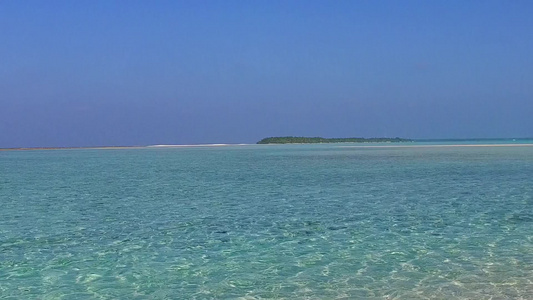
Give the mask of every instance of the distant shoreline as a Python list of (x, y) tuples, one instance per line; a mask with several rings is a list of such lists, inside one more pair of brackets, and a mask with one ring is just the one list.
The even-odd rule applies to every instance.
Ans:
[(335, 143), (377, 143), (390, 142), (394, 143), (405, 142), (412, 142), (415, 141), (411, 139), (399, 138), (400, 137), (390, 138), (379, 137), (369, 138), (354, 137), (346, 138), (333, 138), (313, 137), (291, 136), (280, 136), (276, 137), (270, 137), (264, 138), (256, 143), (259, 144), (312, 144)]

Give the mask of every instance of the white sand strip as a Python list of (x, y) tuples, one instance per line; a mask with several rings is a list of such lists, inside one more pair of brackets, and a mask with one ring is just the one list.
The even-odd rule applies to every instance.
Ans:
[(217, 147), (232, 146), (236, 146), (251, 145), (249, 144), (192, 144), (188, 145), (150, 145), (145, 147), (156, 148), (171, 148), (190, 147)]

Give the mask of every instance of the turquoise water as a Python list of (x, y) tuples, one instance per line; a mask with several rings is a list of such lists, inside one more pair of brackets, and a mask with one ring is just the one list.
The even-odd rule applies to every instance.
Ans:
[(0, 151), (0, 299), (211, 299), (533, 299), (533, 147), (442, 147), (374, 148), (330, 144), (326, 145), (267, 145), (193, 148), (159, 148), (110, 150)]

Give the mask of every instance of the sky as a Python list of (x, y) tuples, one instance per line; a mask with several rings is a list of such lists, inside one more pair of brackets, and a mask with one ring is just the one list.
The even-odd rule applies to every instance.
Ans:
[(244, 1), (121, 1), (69, 0), (31, 1), (0, 1), (0, 148), (220, 143), (252, 143), (269, 136), (457, 138), (533, 137), (533, 1), (438, 1), (355, 1), (278, 1), (270, 0)]

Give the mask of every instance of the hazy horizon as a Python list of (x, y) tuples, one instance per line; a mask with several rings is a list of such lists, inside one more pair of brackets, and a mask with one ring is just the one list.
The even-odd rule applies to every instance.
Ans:
[(0, 50), (0, 148), (31, 147), (62, 147), (229, 143), (254, 143), (268, 136), (373, 137), (398, 137), (414, 139), (517, 138), (533, 137), (533, 34), (533, 3), (526, 1), (487, 1), (483, 2), (443, 1), (304, 1), (53, 1), (5, 1), (0, 3), (0, 35), (4, 38)]
[[(121, 145), (96, 145), (74, 146), (64, 145), (66, 146), (47, 146), (45, 145), (41, 146), (19, 147), (0, 147), (0, 150), (19, 149), (61, 149), (65, 148), (68, 149), (85, 148), (89, 149), (102, 148), (131, 148), (160, 147), (170, 147), (193, 146), (227, 146), (250, 145), (258, 145), (257, 142), (243, 143), (203, 143), (181, 144), (172, 144), (168, 143), (154, 144)], [(448, 139), (444, 138), (434, 139), (410, 139), (413, 141), (405, 142), (406, 141), (395, 143), (401, 146), (411, 142), (420, 143), (445, 142), (459, 142), (458, 144), (445, 144), (443, 145), (458, 146), (462, 145), (465, 146), (481, 146), (494, 145), (492, 144), (479, 144), (475, 143), (469, 144), (462, 144), (461, 142), (506, 141), (528, 141), (533, 140), (533, 137), (505, 137), (501, 138), (455, 138)], [(506, 146), (523, 145), (521, 146), (533, 145), (533, 144), (493, 144), (497, 146)], [(438, 146), (443, 144), (434, 144)], [(352, 144), (355, 142), (347, 142)], [(378, 142), (377, 142), (379, 144), (383, 144)]]

